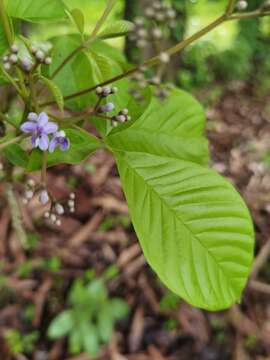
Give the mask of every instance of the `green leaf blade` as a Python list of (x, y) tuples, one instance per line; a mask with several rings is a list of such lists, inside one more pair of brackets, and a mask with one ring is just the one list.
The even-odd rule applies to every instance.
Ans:
[(228, 182), (214, 172), (204, 167), (190, 162), (148, 154), (127, 152), (116, 154), (118, 167), (129, 206), (133, 223), (147, 260), (167, 287), (193, 305), (202, 308), (213, 311), (227, 308), (239, 300), (250, 270), (253, 256), (254, 237), (252, 224), (248, 210), (240, 196)]

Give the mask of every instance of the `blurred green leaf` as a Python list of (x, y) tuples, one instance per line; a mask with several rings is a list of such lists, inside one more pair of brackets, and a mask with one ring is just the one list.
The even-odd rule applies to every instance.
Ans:
[(65, 6), (62, 0), (34, 0), (36, 1), (30, 0), (6, 0), (7, 11), (10, 16), (24, 20), (34, 22), (45, 20), (54, 20), (63, 19), (65, 16)]
[(26, 168), (29, 160), (29, 157), (26, 151), (23, 150), (20, 145), (16, 144), (13, 144), (4, 149), (3, 152), (6, 157), (13, 165), (21, 167)]
[(74, 322), (71, 310), (65, 310), (56, 317), (52, 322), (49, 327), (48, 331), (48, 335), (50, 339), (55, 339), (66, 336), (71, 330), (73, 328)]
[(133, 28), (134, 27), (133, 23), (130, 22), (125, 20), (120, 20), (113, 23), (107, 25), (104, 29), (104, 30), (99, 33), (98, 38), (103, 39), (105, 39), (119, 37), (127, 35)]
[(45, 77), (41, 75), (40, 76), (40, 80), (45, 84), (52, 94), (60, 110), (63, 111), (64, 107), (64, 101), (62, 93), (58, 86), (56, 85), (54, 81)]

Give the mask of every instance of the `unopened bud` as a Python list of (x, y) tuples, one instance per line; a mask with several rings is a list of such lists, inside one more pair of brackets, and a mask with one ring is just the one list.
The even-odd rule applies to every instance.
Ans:
[(164, 52), (162, 52), (161, 54), (160, 52), (159, 58), (161, 62), (165, 64), (169, 63), (170, 59), (170, 55), (168, 53)]
[(39, 200), (42, 205), (46, 205), (49, 201), (49, 196), (47, 190), (42, 190), (39, 197)]
[(52, 58), (51, 57), (47, 57), (47, 59), (46, 57), (44, 62), (46, 65), (50, 65), (52, 62)]
[(11, 63), (16, 64), (18, 62), (18, 58), (16, 54), (11, 54), (13, 55), (10, 55), (9, 59)]
[(241, 0), (237, 2), (236, 7), (238, 11), (243, 11), (247, 9), (248, 5), (247, 1), (243, 0)]
[(6, 63), (3, 65), (5, 70), (8, 71), (11, 69), (11, 64), (7, 62), (8, 63)]
[(64, 208), (61, 204), (57, 203), (55, 206), (55, 210), (58, 215), (63, 215), (64, 213)]
[(100, 112), (105, 113), (113, 111), (115, 107), (113, 103), (109, 103), (102, 105), (99, 110)]
[(32, 112), (30, 112), (27, 117), (28, 122), (29, 121), (32, 121), (33, 122), (38, 120), (38, 115), (36, 113)]
[(43, 51), (39, 50), (38, 50), (35, 55), (36, 59), (41, 62), (43, 62), (45, 57), (45, 55)]
[(17, 45), (15, 44), (14, 43), (11, 47), (11, 52), (15, 54), (17, 54), (19, 50)]
[(26, 190), (25, 193), (25, 197), (27, 200), (31, 200), (33, 198), (34, 194), (35, 193), (31, 190)]

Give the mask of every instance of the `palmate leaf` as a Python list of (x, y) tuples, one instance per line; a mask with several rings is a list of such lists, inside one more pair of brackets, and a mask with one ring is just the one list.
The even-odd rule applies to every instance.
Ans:
[(133, 223), (147, 260), (165, 284), (174, 292), (194, 306), (210, 310), (218, 310), (227, 308), (234, 303), (240, 300), (242, 290), (246, 283), (252, 262), (254, 241), (253, 228), (249, 213), (243, 201), (231, 184), (213, 171), (191, 162), (144, 153), (124, 152), (116, 152), (116, 158), (122, 182), (129, 206)]
[(62, 0), (34, 0), (36, 1), (30, 0), (6, 0), (6, 5), (8, 14), (13, 17), (32, 22), (36, 22), (44, 20), (54, 20), (63, 19), (65, 16), (65, 6)]
[(250, 270), (253, 254), (254, 239), (252, 222), (248, 211), (243, 201), (231, 184), (207, 167), (208, 154), (204, 132), (205, 118), (201, 107), (194, 98), (182, 91), (174, 90), (169, 98), (161, 104), (153, 100), (143, 115), (136, 121), (119, 126), (110, 133), (105, 140), (108, 146), (115, 154), (124, 190), (128, 203), (133, 223), (147, 260), (164, 283), (174, 292), (193, 305), (210, 310), (217, 310), (226, 308), (239, 300)]

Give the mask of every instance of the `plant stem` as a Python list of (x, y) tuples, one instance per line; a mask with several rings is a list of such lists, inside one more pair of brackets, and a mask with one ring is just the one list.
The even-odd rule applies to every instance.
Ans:
[(7, 13), (5, 7), (4, 0), (0, 0), (0, 17), (4, 30), (9, 46), (12, 46), (14, 40), (14, 36), (12, 31), (11, 28), (10, 21), (7, 15)]
[(11, 145), (14, 144), (18, 143), (30, 135), (24, 134), (23, 134), (19, 136), (9, 140), (1, 144), (0, 145), (0, 150), (2, 150), (6, 148), (6, 147)]
[(96, 25), (91, 35), (91, 37), (92, 39), (96, 37), (101, 28), (108, 17), (114, 6), (118, 0), (108, 0), (107, 3), (106, 7), (101, 17), (96, 24)]
[[(207, 26), (183, 41), (165, 51), (171, 56), (175, 55), (183, 50), (192, 43), (199, 39), (223, 23), (227, 21), (235, 20), (248, 19), (270, 15), (270, 12), (262, 12), (261, 10), (257, 10), (252, 12), (240, 14), (230, 15), (230, 16), (226, 13), (218, 18)], [(99, 84), (82, 90), (64, 97), (65, 102), (66, 101), (95, 91), (97, 87), (102, 86), (108, 85), (120, 80), (131, 75), (137, 71), (141, 66), (135, 66), (129, 70), (119, 75), (105, 81)], [(155, 56), (145, 61), (142, 65), (145, 66), (150, 67), (161, 63), (159, 56)], [(51, 105), (55, 103), (55, 101), (47, 101), (39, 106), (47, 106)]]
[(23, 227), (22, 223), (22, 219), (18, 203), (13, 189), (12, 184), (8, 183), (6, 185), (6, 195), (10, 211), (13, 226), (19, 240), (20, 241), (23, 248), (26, 249), (28, 248), (28, 243), (27, 236)]
[(255, 10), (257, 11), (254, 11), (246, 13), (234, 14), (229, 17), (228, 20), (237, 20), (252, 19), (261, 17), (270, 16), (270, 11), (266, 11), (266, 12), (259, 10)]
[(226, 10), (226, 15), (229, 16), (233, 13), (236, 1), (237, 0), (229, 0)]
[(42, 159), (42, 163), (41, 178), (41, 182), (44, 187), (46, 187), (47, 179), (47, 166), (48, 154), (46, 150), (43, 154)]
[(73, 59), (77, 54), (85, 48), (85, 46), (86, 45), (82, 44), (71, 52), (65, 60), (55, 69), (50, 78), (50, 79), (54, 79), (59, 72), (65, 67), (67, 63)]

